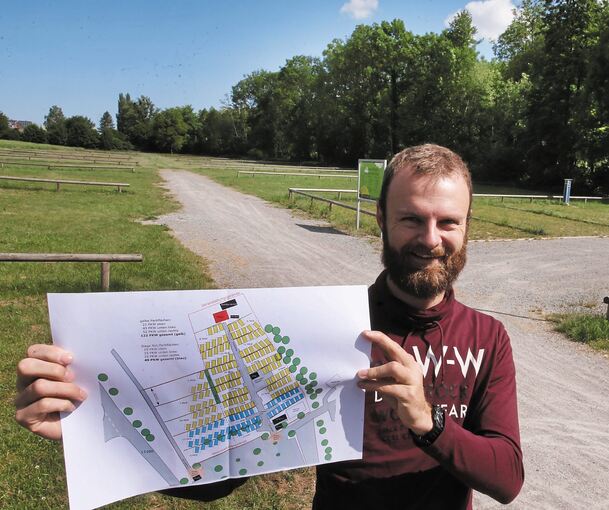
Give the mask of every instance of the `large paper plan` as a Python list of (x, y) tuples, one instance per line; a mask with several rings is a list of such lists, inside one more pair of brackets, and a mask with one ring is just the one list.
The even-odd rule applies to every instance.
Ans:
[(53, 343), (73, 352), (76, 383), (89, 393), (87, 400), (62, 421), (64, 447), (70, 505), (73, 510), (95, 508), (123, 498), (155, 490), (199, 484), (305, 466), (362, 458), (364, 395), (356, 385), (356, 370), (369, 366), (370, 345), (358, 336), (369, 324), (367, 289), (363, 286), (262, 289), (68, 294), (48, 294), (48, 301)]

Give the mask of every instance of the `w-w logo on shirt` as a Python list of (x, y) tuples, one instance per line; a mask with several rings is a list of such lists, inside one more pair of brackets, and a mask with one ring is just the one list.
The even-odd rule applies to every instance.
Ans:
[(422, 372), (426, 376), (430, 366), (430, 361), (433, 363), (435, 375), (437, 376), (443, 362), (447, 365), (455, 365), (455, 360), (460, 366), (463, 377), (465, 378), (471, 364), (474, 369), (477, 376), (484, 356), (484, 349), (480, 349), (475, 357), (468, 347), (465, 360), (456, 346), (452, 347), (454, 355), (453, 359), (447, 359), (446, 356), (449, 346), (443, 346), (443, 351), (441, 356), (437, 357), (430, 345), (423, 361), (418, 346), (412, 346), (415, 359), (421, 368)]

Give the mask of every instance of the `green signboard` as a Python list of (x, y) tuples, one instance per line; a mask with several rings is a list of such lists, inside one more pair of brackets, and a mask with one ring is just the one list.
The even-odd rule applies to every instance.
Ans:
[(358, 162), (358, 197), (361, 198), (371, 200), (378, 200), (380, 194), (384, 172), (386, 165), (386, 160), (378, 160), (360, 159)]

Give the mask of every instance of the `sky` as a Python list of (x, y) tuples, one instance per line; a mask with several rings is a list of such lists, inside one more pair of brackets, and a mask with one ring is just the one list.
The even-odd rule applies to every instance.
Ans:
[(221, 107), (232, 87), (247, 74), (260, 69), (275, 71), (296, 54), (320, 57), (332, 39), (346, 39), (358, 24), (369, 24), (398, 18), (403, 20), (407, 29), (417, 34), (442, 31), (456, 12), (466, 9), (471, 13), (480, 38), (484, 38), (477, 51), (487, 59), (492, 58), (491, 40), (496, 38), (511, 21), (516, 0), (294, 0), (166, 0), (106, 0), (102, 2), (90, 0), (45, 0), (4, 1), (0, 11), (0, 111), (15, 120), (28, 120), (41, 124), (52, 105), (59, 105), (66, 116), (85, 115), (97, 124), (106, 109), (115, 117), (119, 93), (130, 93), (133, 99), (146, 94), (158, 108), (190, 105), (196, 110)]

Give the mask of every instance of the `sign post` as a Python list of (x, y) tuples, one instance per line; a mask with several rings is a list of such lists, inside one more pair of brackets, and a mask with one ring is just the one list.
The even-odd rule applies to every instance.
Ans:
[(572, 179), (564, 179), (563, 200), (564, 204), (569, 205), (570, 203), (571, 191), (572, 183)]
[(387, 164), (387, 160), (358, 159), (358, 189), (356, 219), (356, 229), (359, 229), (360, 223), (360, 210), (362, 201), (371, 202), (375, 202), (379, 199), (381, 190), (384, 173)]

